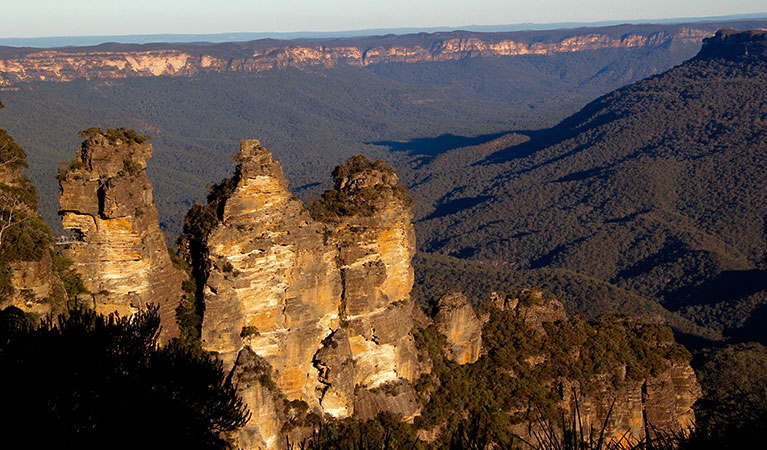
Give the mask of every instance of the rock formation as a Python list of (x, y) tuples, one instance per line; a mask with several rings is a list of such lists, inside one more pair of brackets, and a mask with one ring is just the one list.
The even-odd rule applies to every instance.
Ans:
[[(291, 193), (280, 166), (257, 140), (244, 140), (241, 145), (235, 175), (213, 188), (207, 206), (195, 206), (187, 216), (180, 247), (195, 268), (205, 306), (201, 334), (204, 348), (217, 354), (226, 366), (238, 373), (244, 352), (250, 352), (267, 362), (278, 391), (288, 402), (303, 401), (311, 411), (336, 417), (349, 417), (356, 411), (370, 418), (385, 410), (412, 417), (418, 407), (410, 382), (421, 373), (411, 332), (413, 303), (409, 299), (413, 281), (411, 262), (415, 246), (410, 201), (390, 166), (357, 157), (336, 169), (336, 188), (313, 205), (311, 214)], [(251, 437), (257, 433), (270, 449), (279, 432), (258, 415), (245, 427)], [(263, 410), (263, 395), (250, 393), (250, 382), (240, 390), (252, 409)], [(238, 440), (239, 445), (252, 449), (251, 444)], [(266, 429), (276, 430), (272, 436), (264, 435)]]
[[(614, 441), (637, 442), (659, 431), (665, 433), (689, 430), (696, 423), (692, 405), (703, 395), (690, 363), (683, 358), (667, 357), (658, 371), (639, 378), (627, 376), (627, 363), (612, 361), (618, 367), (602, 366), (599, 370), (610, 372), (577, 381), (554, 372), (548, 373), (549, 381), (536, 379), (561, 398), (558, 407), (585, 432), (589, 430), (605, 431), (605, 437)], [(537, 331), (542, 343), (543, 352), (532, 356), (524, 356), (527, 365), (536, 366), (553, 359), (552, 367), (566, 367), (585, 357), (583, 346), (557, 347), (549, 354), (545, 343), (548, 338), (545, 324), (556, 325), (548, 328), (556, 333), (562, 323), (566, 329), (576, 325), (567, 318), (562, 303), (536, 289), (524, 289), (514, 293), (502, 295), (494, 292), (485, 306), (510, 313), (513, 321)], [(461, 293), (450, 293), (440, 298), (434, 323), (438, 331), (447, 337), (446, 357), (460, 364), (461, 360), (456, 358), (456, 343), (463, 343), (459, 351), (465, 353), (471, 339), (454, 337), (472, 335), (465, 330), (479, 328), (481, 337), (481, 323), (490, 322), (490, 313), (478, 319), (467, 299)], [(666, 336), (657, 331), (642, 334), (646, 353), (653, 353), (655, 348), (671, 348), (675, 346), (669, 329)], [(635, 326), (644, 326), (629, 321), (623, 327), (621, 318), (612, 319), (606, 318), (604, 325), (613, 338), (620, 340)], [(535, 441), (533, 434), (541, 423), (523, 422), (514, 426), (514, 432), (531, 442)], [(590, 328), (591, 339), (597, 336), (597, 328)], [(567, 352), (565, 362), (555, 353)], [(657, 342), (650, 342), (654, 335)]]
[(695, 424), (695, 417), (692, 405), (701, 397), (702, 393), (694, 372), (689, 364), (672, 363), (668, 369), (658, 376), (639, 381), (630, 381), (618, 389), (604, 380), (596, 380), (587, 387), (563, 380), (559, 388), (563, 396), (562, 408), (572, 416), (579, 415), (584, 430), (591, 429), (600, 430), (604, 427), (606, 437), (615, 441), (626, 440), (630, 442), (636, 442), (659, 431), (665, 433), (690, 430)]
[[(343, 295), (339, 313), (348, 327), (352, 355), (357, 367), (355, 383), (365, 388), (374, 388), (401, 378), (414, 381), (419, 372), (414, 344), (411, 336), (413, 303), (409, 300), (414, 278), (411, 261), (415, 251), (415, 237), (409, 196), (400, 187), (393, 169), (379, 161), (372, 163), (362, 156), (355, 156), (334, 171), (335, 189), (325, 194), (322, 200), (313, 204), (315, 215), (326, 218), (331, 227), (330, 241), (339, 249), (338, 263), (343, 285)], [(328, 217), (317, 210), (322, 208), (336, 216)]]
[(162, 323), (161, 340), (165, 341), (178, 335), (175, 310), (182, 298), (181, 283), (185, 275), (172, 266), (162, 232), (158, 224), (158, 215), (152, 197), (152, 188), (145, 172), (146, 160), (151, 157), (152, 146), (130, 130), (107, 130), (89, 129), (75, 160), (60, 172), (60, 212), (64, 229), (76, 236), (76, 240), (61, 252), (73, 261), (75, 270), (81, 275), (86, 286), (92, 294), (93, 305), (98, 312), (128, 315), (150, 303), (158, 305)]
[(767, 30), (762, 30), (742, 31), (725, 29), (717, 31), (714, 37), (704, 38), (701, 50), (694, 59), (701, 59), (720, 58), (733, 61), (746, 60), (750, 60), (754, 61), (758, 60), (767, 61)]
[(468, 300), (462, 293), (449, 293), (442, 297), (437, 304), (438, 311), (434, 319), (438, 331), (446, 336), (449, 347), (448, 359), (459, 364), (475, 363), (479, 358), (482, 344), (482, 324)]
[(236, 173), (232, 181), (233, 189), (221, 204), (220, 221), (210, 232), (206, 241), (208, 273), (204, 286), (205, 312), (202, 327), (203, 348), (217, 353), (227, 367), (231, 367), (241, 348), (249, 348), (272, 365), (274, 380), (289, 400), (302, 400), (317, 406), (316, 390), (320, 388), (317, 369), (313, 364), (313, 356), (322, 345), (322, 340), (339, 327), (339, 307), (341, 296), (341, 279), (335, 265), (336, 249), (324, 242), (322, 226), (312, 220), (300, 201), (289, 192), (280, 165), (271, 159), (271, 154), (255, 140), (243, 141)]

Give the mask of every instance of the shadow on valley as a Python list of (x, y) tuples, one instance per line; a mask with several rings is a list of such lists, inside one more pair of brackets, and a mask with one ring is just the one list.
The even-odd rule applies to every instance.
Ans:
[[(580, 134), (618, 119), (619, 115), (611, 111), (603, 111), (604, 106), (601, 98), (588, 105), (578, 112), (551, 128), (538, 130), (516, 132), (529, 136), (529, 140), (520, 144), (508, 147), (489, 155), (482, 161), (475, 164), (479, 165), (488, 165), (497, 164), (528, 157), (544, 149), (555, 146), (568, 139), (574, 138)], [(562, 157), (575, 153), (588, 147), (590, 143), (578, 147)]]
[(475, 146), (489, 142), (509, 133), (510, 132), (502, 132), (498, 133), (487, 134), (470, 137), (468, 136), (459, 136), (451, 134), (443, 134), (439, 136), (430, 138), (416, 138), (405, 141), (384, 141), (366, 142), (366, 144), (390, 147), (389, 150), (393, 152), (404, 152), (411, 156), (420, 155), (425, 155), (433, 157), (446, 152), (459, 148)]
[(450, 201), (437, 205), (434, 212), (433, 212), (422, 220), (423, 221), (439, 218), (457, 213), (463, 210), (470, 209), (494, 197), (488, 196), (478, 196), (476, 197), (462, 198)]
[[(667, 300), (663, 305), (672, 310), (691, 305), (706, 305), (725, 300), (744, 298), (762, 291), (767, 290), (767, 270), (751, 269), (750, 270), (724, 271), (715, 277), (695, 286), (686, 287), (673, 292), (666, 296)], [(767, 309), (764, 315), (767, 320)]]
[(741, 327), (728, 330), (726, 334), (729, 336), (732, 342), (758, 342), (763, 345), (767, 345), (767, 327), (764, 326), (767, 322), (767, 304), (763, 304), (756, 307), (751, 313), (749, 317)]

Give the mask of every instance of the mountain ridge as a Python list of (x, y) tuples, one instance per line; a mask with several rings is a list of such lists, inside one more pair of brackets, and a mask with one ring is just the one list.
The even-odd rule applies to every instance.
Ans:
[(675, 43), (698, 42), (720, 28), (730, 26), (741, 28), (767, 27), (767, 22), (759, 20), (665, 25), (620, 25), (608, 27), (488, 33), (483, 32), (457, 31), (353, 38), (286, 40), (264, 39), (243, 43), (151, 44), (126, 44), (108, 43), (95, 46), (45, 49), (0, 47), (0, 86), (9, 86), (32, 81), (71, 81), (77, 79), (106, 79), (155, 76), (186, 76), (209, 72), (258, 72), (276, 68), (295, 67), (299, 68), (330, 67), (341, 65), (364, 66), (397, 62), (404, 63), (457, 60), (474, 57), (494, 57), (528, 55), (545, 55), (613, 48), (658, 47)]
[[(738, 328), (757, 305), (765, 302), (765, 285), (756, 282), (748, 292), (723, 286), (736, 286), (762, 272), (765, 256), (764, 221), (767, 217), (767, 206), (759, 192), (763, 191), (764, 147), (767, 141), (763, 87), (767, 73), (767, 59), (747, 49), (762, 49), (767, 33), (720, 33), (709, 39), (698, 57), (672, 69), (604, 95), (553, 128), (527, 134), (527, 139), (464, 162), (463, 179), (472, 179), (472, 185), (458, 183), (438, 201), (436, 211), (422, 211), (416, 226), (420, 236), (424, 236), (420, 249), (480, 260), (514, 263), (523, 268), (563, 268), (600, 279), (656, 301), (698, 323), (721, 330)], [(414, 189), (416, 198), (429, 192), (429, 181)]]

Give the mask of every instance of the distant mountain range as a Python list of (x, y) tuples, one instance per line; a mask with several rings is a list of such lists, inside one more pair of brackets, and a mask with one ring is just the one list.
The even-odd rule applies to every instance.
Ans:
[(663, 25), (651, 24), (551, 30), (483, 33), (468, 31), (457, 31), (364, 37), (284, 40), (264, 39), (247, 42), (181, 44), (177, 43), (127, 44), (110, 43), (87, 47), (70, 47), (44, 50), (32, 48), (0, 47), (0, 86), (32, 81), (61, 81), (163, 76), (188, 76), (203, 73), (255, 73), (273, 69), (290, 67), (306, 69), (329, 68), (343, 65), (362, 67), (379, 64), (454, 61), (478, 57), (501, 57), (527, 55), (548, 55), (619, 48), (656, 48), (673, 45), (696, 44), (720, 28), (752, 29), (767, 26), (767, 21), (750, 20), (746, 21), (709, 22)]
[[(0, 99), (5, 105), (2, 124), (27, 151), (31, 175), (39, 189), (41, 214), (55, 229), (59, 228), (56, 169), (81, 143), (76, 131), (96, 125), (104, 128), (126, 126), (153, 136), (154, 156), (148, 165), (162, 226), (171, 240), (180, 231), (182, 218), (193, 202), (205, 198), (205, 186), (230, 174), (230, 156), (242, 137), (260, 138), (283, 164), (296, 194), (305, 200), (328, 187), (327, 172), (356, 152), (390, 161), (415, 195), (419, 248), (447, 256), (424, 256), (415, 267), (422, 280), (429, 275), (424, 268), (453, 265), (451, 280), (496, 280), (495, 288), (537, 285), (555, 290), (570, 311), (640, 313), (699, 336), (714, 337), (746, 331), (765, 302), (761, 284), (765, 256), (763, 178), (759, 178), (765, 82), (758, 38), (749, 37), (744, 48), (734, 37), (710, 43), (700, 57), (653, 78), (699, 53), (701, 39), (721, 27), (766, 28), (767, 21), (676, 25), (645, 25), (511, 33), (449, 33), (345, 39), (316, 42), (275, 41), (201, 45), (115, 45), (61, 50), (2, 48), (0, 62), (17, 61), (24, 70), (0, 73), (8, 84), (0, 88)], [(141, 51), (192, 55), (172, 74), (163, 63), (135, 72)], [(541, 52), (503, 55), (492, 49), (507, 41)], [(355, 46), (364, 57), (328, 58), (322, 56)], [(250, 70), (237, 62), (255, 61), (256, 50), (269, 64)], [(205, 55), (224, 63), (198, 71)], [(646, 77), (651, 78), (604, 96), (585, 107), (593, 99)], [(303, 60), (294, 56), (318, 47)]]

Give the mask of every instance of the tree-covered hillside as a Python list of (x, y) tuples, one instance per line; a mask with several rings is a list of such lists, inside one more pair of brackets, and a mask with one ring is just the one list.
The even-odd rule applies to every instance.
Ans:
[[(754, 308), (767, 301), (767, 201), (764, 194), (767, 187), (767, 60), (737, 46), (724, 46), (717, 52), (709, 52), (676, 68), (601, 97), (553, 128), (506, 137), (495, 146), (491, 143), (472, 149), (458, 149), (437, 158), (413, 176), (414, 196), (436, 204), (432, 210), (422, 210), (417, 229), (422, 249), (519, 268), (560, 268), (600, 280), (655, 302), (713, 330), (727, 333), (745, 323)], [(750, 41), (765, 42), (767, 33), (751, 33)]]

